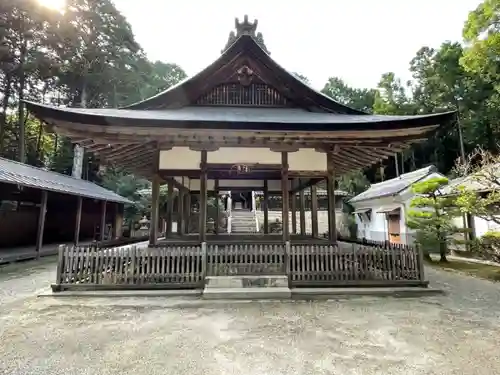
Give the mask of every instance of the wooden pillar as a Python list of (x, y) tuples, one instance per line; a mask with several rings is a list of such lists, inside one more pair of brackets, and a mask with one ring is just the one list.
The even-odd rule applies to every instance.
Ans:
[(296, 209), (296, 195), (295, 193), (291, 193), (289, 196), (290, 200), (291, 222), (292, 226), (292, 234), (297, 234), (297, 230)]
[(306, 229), (305, 210), (305, 198), (304, 191), (302, 188), (299, 193), (299, 200), (300, 220), (300, 232), (301, 236), (306, 234)]
[(200, 174), (200, 198), (199, 221), (199, 237), (201, 243), (206, 242), (206, 233), (207, 211), (207, 151), (202, 149), (201, 153)]
[(185, 234), (189, 234), (191, 215), (191, 192), (187, 190), (186, 195), (185, 209), (184, 228)]
[(288, 182), (289, 184), (288, 177), (288, 152), (282, 152), (282, 162), (281, 171), (282, 177), (281, 181), (282, 189), (282, 210), (283, 232), (283, 242), (289, 241), (290, 236), (289, 235), (289, 187)]
[(36, 258), (38, 259), (40, 256), (40, 252), (43, 245), (43, 241), (45, 221), (46, 214), (47, 208), (48, 192), (45, 190), (41, 190), (41, 200), (38, 220), (38, 224), (36, 244)]
[(184, 222), (184, 207), (185, 197), (184, 199), (185, 194), (184, 190), (178, 189), (178, 200), (177, 221), (177, 232), (178, 236), (183, 234)]
[(269, 211), (268, 209), (269, 197), (268, 180), (264, 180), (264, 195), (263, 199), (264, 205), (264, 234), (268, 234), (269, 232), (269, 214), (268, 216)]
[(150, 224), (149, 245), (155, 246), (157, 243), (158, 236), (159, 208), (160, 179), (159, 176), (155, 176), (153, 180), (152, 186), (151, 203), (151, 217)]
[(337, 243), (337, 237), (335, 207), (335, 171), (333, 163), (333, 159), (331, 158), (329, 153), (327, 153), (327, 180), (328, 202), (328, 206), (329, 240), (333, 243)]
[(123, 205), (119, 203), (116, 203), (115, 206), (116, 207), (114, 229), (114, 238), (118, 239), (122, 237), (123, 235)]
[(102, 201), (101, 204), (101, 213), (100, 232), (100, 241), (103, 242), (105, 238), (106, 218), (107, 201)]
[(215, 234), (218, 235), (219, 233), (220, 213), (219, 191), (219, 180), (217, 179), (215, 180), (214, 189), (214, 193), (216, 208), (216, 214), (214, 226)]
[(317, 187), (316, 185), (312, 185), (310, 189), (311, 189), (311, 215), (312, 233), (312, 237), (318, 237), (318, 206), (317, 191)]
[(167, 206), (166, 219), (167, 221), (165, 237), (169, 237), (172, 235), (173, 219), (174, 194), (174, 187), (172, 182), (168, 182), (167, 199)]
[(74, 241), (74, 245), (78, 247), (79, 241), (81, 224), (82, 208), (83, 198), (79, 195), (77, 202), (77, 206), (75, 222)]

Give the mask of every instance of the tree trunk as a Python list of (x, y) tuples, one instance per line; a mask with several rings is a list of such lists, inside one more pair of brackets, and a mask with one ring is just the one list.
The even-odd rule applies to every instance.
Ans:
[(11, 88), (12, 78), (11, 74), (7, 74), (5, 78), (5, 84), (3, 92), (2, 108), (2, 112), (0, 114), (0, 156), (2, 156), (4, 148), (5, 131), (7, 123), (7, 114), (8, 106), (12, 91)]
[(24, 102), (23, 104), (25, 85), (26, 81), (25, 66), (27, 50), (26, 42), (24, 39), (21, 44), (20, 53), (19, 78), (19, 82), (18, 95), (19, 99), (18, 108), (18, 120), (19, 142), (19, 148), (18, 153), (20, 162), (24, 163), (26, 159), (25, 140), (25, 121)]
[(439, 244), (440, 256), (440, 262), (447, 262), (446, 253), (447, 255), (447, 245), (445, 240), (441, 239), (440, 240)]

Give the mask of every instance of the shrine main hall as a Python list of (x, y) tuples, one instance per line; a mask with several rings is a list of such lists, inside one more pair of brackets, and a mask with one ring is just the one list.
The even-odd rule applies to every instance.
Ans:
[[(104, 163), (111, 163), (152, 181), (152, 204), (150, 242), (152, 246), (158, 245), (159, 229), (159, 190), (161, 184), (168, 184), (184, 195), (199, 194), (198, 233), (188, 234), (184, 211), (188, 201), (181, 198), (176, 242), (185, 239), (195, 244), (223, 243), (226, 239), (207, 233), (207, 198), (222, 191), (264, 191), (264, 212), (269, 193), (282, 196), (282, 232), (278, 235), (269, 236), (269, 221), (264, 214), (264, 233), (255, 234), (252, 244), (273, 242), (293, 247), (295, 238), (289, 226), (290, 197), (313, 187), (321, 181), (326, 181), (328, 201), (328, 235), (323, 239), (318, 232), (297, 237), (299, 243), (336, 245), (337, 239), (335, 212), (335, 180), (348, 172), (377, 164), (416, 143), (426, 139), (441, 126), (454, 121), (456, 114), (452, 112), (406, 116), (374, 115), (348, 107), (312, 88), (273, 60), (261, 33), (257, 33), (257, 21), (250, 22), (246, 16), (242, 22), (236, 21), (236, 29), (232, 32), (219, 58), (200, 72), (151, 98), (120, 108), (64, 108), (30, 102), (26, 103), (30, 112), (45, 123), (51, 131), (69, 138), (74, 143), (95, 154)], [(226, 233), (227, 242), (232, 236)]]

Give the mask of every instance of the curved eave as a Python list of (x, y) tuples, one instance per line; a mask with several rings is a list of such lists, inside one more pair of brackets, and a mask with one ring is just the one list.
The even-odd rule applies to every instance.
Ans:
[(351, 114), (366, 115), (367, 113), (346, 106), (337, 102), (331, 98), (309, 86), (275, 62), (255, 41), (250, 35), (243, 35), (236, 40), (219, 58), (207, 67), (197, 74), (184, 80), (164, 91), (148, 99), (121, 108), (124, 109), (152, 109), (165, 104), (178, 105), (185, 105), (190, 104), (185, 102), (186, 94), (192, 92), (198, 85), (203, 83), (208, 79), (216, 72), (228, 64), (237, 56), (241, 54), (248, 53), (265, 66), (272, 70), (280, 80), (284, 81), (290, 89), (310, 99), (327, 112)]
[(412, 116), (355, 115), (350, 115), (323, 113), (315, 113), (294, 109), (227, 107), (188, 107), (177, 109), (157, 110), (97, 109), (67, 108), (61, 108), (30, 102), (26, 102), (28, 109), (40, 119), (50, 124), (57, 122), (81, 124), (110, 127), (154, 127), (190, 129), (239, 130), (266, 131), (296, 131), (319, 132), (388, 130), (409, 129), (430, 126), (434, 127), (452, 121), (455, 117), (455, 112)]

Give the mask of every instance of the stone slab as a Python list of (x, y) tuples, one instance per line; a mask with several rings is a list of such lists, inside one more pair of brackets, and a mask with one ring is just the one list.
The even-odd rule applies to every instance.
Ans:
[(113, 291), (111, 290), (87, 291), (70, 291), (52, 292), (50, 289), (39, 294), (38, 297), (88, 297), (92, 298), (97, 297), (109, 298), (142, 297), (199, 297), (203, 294), (201, 289), (195, 290), (190, 289), (188, 290), (118, 290)]
[(291, 288), (292, 298), (300, 300), (308, 299), (325, 300), (340, 297), (359, 297), (363, 296), (386, 297), (413, 297), (439, 295), (446, 294), (444, 290), (436, 288), (416, 287), (353, 287), (349, 288)]
[(256, 288), (213, 288), (205, 289), (202, 297), (205, 299), (228, 300), (256, 300), (269, 299), (278, 300), (291, 298), (291, 291), (288, 287), (284, 288), (285, 287), (262, 288), (258, 287)]
[(258, 288), (256, 287), (265, 288), (288, 288), (288, 277), (285, 275), (269, 275), (247, 276), (238, 275), (240, 276), (210, 276), (206, 278), (206, 289), (219, 288)]

